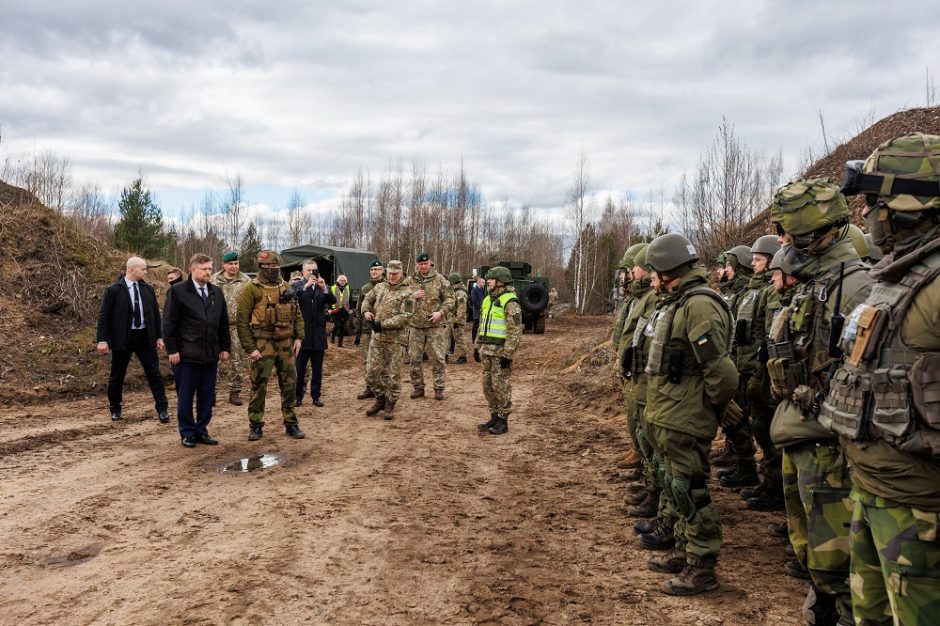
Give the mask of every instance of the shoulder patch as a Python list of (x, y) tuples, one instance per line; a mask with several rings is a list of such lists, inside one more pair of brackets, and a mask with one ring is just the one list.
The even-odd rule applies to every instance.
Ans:
[(725, 353), (723, 347), (718, 345), (713, 336), (712, 327), (709, 322), (703, 322), (690, 329), (687, 336), (697, 360), (701, 365), (721, 356)]

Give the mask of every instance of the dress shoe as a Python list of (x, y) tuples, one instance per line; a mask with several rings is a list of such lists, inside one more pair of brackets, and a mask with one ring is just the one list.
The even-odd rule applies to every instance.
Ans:
[(111, 420), (114, 421), (119, 421), (123, 420), (122, 412), (118, 411), (116, 412), (112, 411), (111, 414)]
[(312, 400), (312, 404), (317, 407), (323, 407), (324, 403), (318, 398)]
[(206, 433), (207, 434), (198, 434), (193, 437), (196, 443), (207, 445), (218, 445), (219, 442)]
[(240, 390), (231, 390), (229, 394), (229, 403), (235, 406), (243, 406), (243, 401), (240, 396)]
[(419, 389), (417, 388), (412, 391), (409, 397), (412, 399), (416, 399), (419, 398), (424, 397), (425, 393), (423, 388)]
[(248, 439), (250, 441), (256, 441), (262, 438), (262, 424), (250, 424)]
[(435, 400), (441, 401), (444, 400), (444, 390), (442, 389), (435, 389), (434, 394)]
[(194, 448), (196, 444), (195, 438), (190, 436), (190, 437), (181, 437), (181, 443), (183, 447)]
[(362, 400), (375, 397), (375, 393), (371, 389), (367, 388), (355, 396), (358, 400)]
[(163, 411), (158, 412), (158, 419), (160, 423), (165, 424), (169, 422), (169, 416), (167, 411), (163, 409)]
[(285, 427), (286, 434), (290, 437), (296, 439), (305, 439), (305, 434), (300, 429), (298, 423), (287, 423)]

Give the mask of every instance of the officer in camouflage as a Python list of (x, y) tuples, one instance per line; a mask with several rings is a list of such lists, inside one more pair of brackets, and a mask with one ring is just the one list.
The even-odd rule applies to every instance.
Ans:
[(478, 429), (496, 435), (508, 432), (508, 418), (512, 408), (510, 377), (514, 357), (519, 345), (523, 329), (521, 307), (515, 293), (509, 286), (512, 281), (511, 270), (502, 266), (496, 266), (489, 269), (486, 275), (488, 294), (482, 302), (480, 324), (475, 344), (480, 354), (483, 368), (483, 389), (490, 413), (490, 420), (478, 425)]
[(297, 439), (306, 437), (299, 427), (295, 407), (296, 372), (295, 358), (300, 349), (304, 335), (304, 324), (296, 294), (282, 278), (280, 272), (280, 256), (272, 250), (261, 250), (257, 257), (258, 276), (243, 288), (238, 300), (236, 322), (239, 342), (251, 361), (250, 373), (251, 389), (248, 410), (250, 427), (248, 440), (255, 441), (262, 437), (267, 383), (272, 371), (276, 369), (281, 395), (281, 410), (287, 435)]
[(250, 281), (248, 275), (240, 271), (238, 255), (236, 251), (229, 251), (223, 255), (222, 270), (213, 275), (211, 281), (222, 289), (227, 304), (230, 327), (232, 349), (228, 360), (221, 363), (221, 374), (227, 379), (229, 387), (229, 403), (240, 407), (243, 403), (240, 394), (242, 388), (245, 366), (244, 353), (238, 348), (239, 344), (236, 323), (238, 298), (242, 290)]
[(846, 360), (832, 378), (829, 395), (823, 405), (819, 421), (839, 434), (849, 462), (853, 485), (851, 496), (854, 506), (849, 537), (851, 557), (850, 583), (854, 623), (868, 626), (898, 624), (909, 626), (940, 624), (940, 375), (940, 199), (940, 136), (912, 134), (883, 143), (863, 162), (849, 162), (843, 187), (846, 194), (865, 194), (864, 214), (874, 242), (887, 254), (869, 274), (876, 281), (867, 299), (849, 313), (841, 347)]
[(393, 259), (387, 265), (387, 281), (379, 282), (367, 295), (362, 304), (363, 319), (371, 325), (373, 335), (367, 360), (367, 387), (375, 392), (375, 402), (365, 413), (370, 416), (383, 412), (383, 419), (390, 420), (394, 418), (395, 407), (399, 397), (401, 368), (407, 345), (411, 318), (416, 307), (411, 291), (403, 277), (403, 263)]
[(663, 458), (662, 488), (675, 512), (674, 541), (668, 536), (670, 519), (650, 533), (641, 535), (643, 546), (665, 549), (675, 544), (676, 549), (647, 561), (651, 570), (678, 575), (664, 583), (663, 590), (670, 595), (693, 595), (715, 589), (720, 585), (714, 571), (721, 545), (721, 528), (718, 510), (711, 500), (707, 483), (709, 475), (709, 450), (720, 420), (741, 413), (733, 401), (738, 384), (738, 374), (728, 354), (731, 331), (731, 315), (722, 297), (709, 287), (707, 270), (698, 263), (699, 256), (690, 242), (679, 234), (667, 234), (656, 238), (646, 250), (646, 263), (653, 270), (662, 301), (654, 319), (646, 371), (649, 376), (647, 409), (645, 415), (652, 439)]
[(772, 443), (782, 451), (783, 488), (791, 543), (799, 560), (804, 561), (812, 578), (811, 588), (803, 607), (805, 621), (817, 624), (852, 623), (848, 577), (849, 561), (847, 527), (851, 517), (850, 482), (844, 453), (833, 435), (818, 422), (819, 407), (841, 358), (835, 346), (840, 334), (840, 318), (865, 300), (872, 285), (864, 264), (846, 234), (849, 217), (846, 201), (838, 186), (828, 179), (815, 178), (788, 183), (775, 193), (771, 206), (771, 219), (786, 249), (785, 258), (798, 282), (790, 303), (775, 317), (768, 341), (767, 369), (773, 395), (779, 400), (771, 426)]
[(459, 273), (454, 272), (447, 276), (454, 293), (454, 307), (449, 321), (451, 330), (449, 334), (454, 346), (455, 364), (467, 364), (468, 345), (465, 328), (468, 315), (468, 294), (462, 278)]
[(449, 339), (448, 324), (448, 315), (454, 305), (454, 294), (449, 281), (435, 270), (429, 254), (422, 252), (416, 256), (417, 271), (405, 280), (406, 285), (412, 290), (416, 303), (415, 310), (410, 322), (411, 326), (409, 349), (411, 382), (414, 388), (410, 396), (413, 400), (424, 396), (423, 356), (426, 349), (430, 352), (435, 400), (444, 400), (445, 374), (445, 356)]
[[(354, 343), (361, 348), (362, 359), (365, 371), (368, 371), (367, 359), (372, 333), (372, 324), (363, 318), (362, 305), (369, 292), (380, 283), (385, 282), (385, 269), (380, 259), (376, 259), (371, 262), (369, 271), (371, 280), (360, 288), (356, 317), (358, 322), (357, 334)], [(365, 389), (358, 394), (357, 399), (361, 400), (375, 397), (375, 392), (366, 385)]]

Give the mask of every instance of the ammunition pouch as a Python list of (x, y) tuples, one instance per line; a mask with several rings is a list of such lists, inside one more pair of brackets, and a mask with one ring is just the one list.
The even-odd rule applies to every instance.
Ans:
[(634, 354), (635, 350), (632, 345), (627, 347), (623, 352), (620, 363), (622, 377), (626, 379), (631, 379), (633, 375)]
[(871, 388), (867, 379), (854, 373), (844, 367), (839, 369), (830, 381), (829, 394), (820, 407), (819, 420), (820, 424), (833, 431), (852, 440), (859, 440), (863, 437), (864, 416), (870, 412), (871, 394)]

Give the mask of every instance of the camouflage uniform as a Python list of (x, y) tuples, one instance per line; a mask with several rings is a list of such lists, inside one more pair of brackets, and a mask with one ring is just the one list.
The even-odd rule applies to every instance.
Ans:
[(296, 425), (298, 421), (295, 409), (296, 374), (294, 340), (304, 340), (304, 323), (296, 298), (285, 304), (279, 304), (279, 294), (288, 293), (295, 295), (287, 283), (281, 280), (277, 283), (262, 282), (260, 277), (254, 279), (243, 288), (238, 300), (236, 323), (240, 344), (247, 355), (257, 349), (261, 354), (261, 359), (251, 362), (250, 369), (251, 388), (248, 409), (249, 422), (253, 425), (263, 426), (267, 383), (272, 371), (276, 369), (281, 395), (281, 411), (285, 425)]
[[(512, 363), (521, 338), (523, 328), (521, 306), (512, 289), (504, 284), (497, 283), (497, 288), (491, 291), (484, 299), (481, 309), (480, 327), (475, 343), (481, 358), (483, 369), (482, 387), (491, 416), (491, 423), (500, 422), (505, 426), (512, 409), (510, 376)], [(506, 332), (497, 331), (497, 310), (502, 307)]]
[(233, 279), (228, 279), (222, 270), (212, 276), (211, 281), (222, 289), (228, 309), (232, 349), (229, 359), (220, 364), (220, 373), (228, 381), (230, 392), (241, 392), (244, 373), (245, 361), (245, 354), (238, 348), (239, 344), (236, 322), (238, 298), (245, 285), (249, 283), (250, 279), (247, 274), (241, 272)]
[(829, 385), (829, 374), (839, 361), (828, 354), (832, 314), (850, 311), (866, 298), (872, 284), (851, 242), (825, 231), (828, 224), (835, 233), (849, 216), (845, 199), (831, 181), (815, 179), (787, 184), (775, 196), (770, 219), (794, 237), (814, 237), (815, 256), (788, 249), (787, 259), (793, 258), (793, 275), (800, 281), (788, 306), (783, 308), (774, 319), (769, 333), (767, 370), (774, 396), (780, 399), (769, 430), (775, 446), (782, 451), (782, 476), (790, 539), (798, 559), (804, 560), (815, 588), (804, 608), (818, 616), (830, 612), (833, 601), (840, 616), (851, 615), (848, 575), (849, 559), (847, 525), (851, 517), (850, 482), (844, 453), (833, 435), (817, 421), (819, 402)]
[[(423, 353), (428, 349), (433, 371), (433, 386), (436, 392), (443, 392), (445, 385), (445, 357), (449, 337), (448, 330), (448, 312), (452, 310), (454, 305), (454, 293), (448, 280), (432, 267), (426, 276), (421, 276), (418, 271), (403, 281), (413, 292), (422, 288), (425, 292), (424, 298), (415, 301), (415, 310), (410, 322), (409, 356), (410, 360), (410, 380), (416, 392), (423, 392), (425, 385), (422, 367)], [(429, 318), (433, 312), (441, 312), (441, 319), (437, 322), (432, 322)]]
[(362, 307), (368, 293), (372, 290), (379, 284), (387, 282), (383, 276), (377, 280), (372, 280), (361, 287), (357, 307), (357, 321), (359, 325), (357, 332), (357, 340), (360, 345), (363, 364), (367, 370), (368, 355), (372, 336), (372, 326), (370, 322), (364, 320), (363, 316)]
[(851, 495), (854, 505), (849, 536), (851, 558), (850, 583), (854, 622), (864, 626), (896, 624), (911, 625), (940, 625), (940, 397), (940, 230), (937, 225), (940, 214), (940, 136), (913, 134), (881, 144), (864, 163), (851, 163), (844, 185), (847, 193), (867, 193), (867, 219), (874, 242), (891, 250), (869, 273), (876, 282), (868, 298), (848, 315), (841, 345), (846, 358), (831, 380), (830, 393), (823, 404), (819, 419), (839, 434), (847, 456), (854, 486)]
[(465, 286), (459, 282), (454, 285), (454, 307), (449, 326), (451, 329), (450, 336), (453, 340), (454, 346), (454, 357), (466, 359), (468, 353), (468, 343), (466, 335), (466, 328), (468, 300), (468, 295)]
[[(377, 398), (382, 404), (386, 402), (394, 406), (399, 397), (401, 372), (407, 341), (410, 320), (416, 307), (410, 287), (402, 280), (395, 284), (383, 281), (375, 285), (363, 300), (361, 310), (363, 314), (371, 312), (375, 319), (373, 335), (367, 360), (367, 386), (375, 392)], [(396, 262), (389, 262), (390, 272), (394, 267)]]

